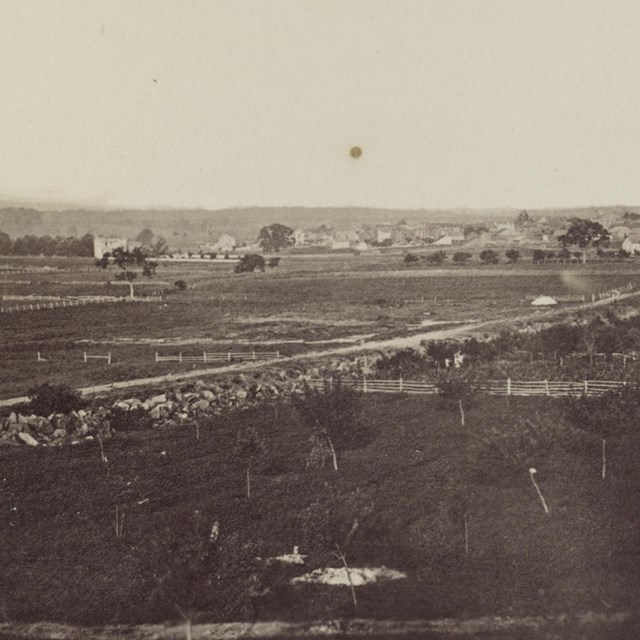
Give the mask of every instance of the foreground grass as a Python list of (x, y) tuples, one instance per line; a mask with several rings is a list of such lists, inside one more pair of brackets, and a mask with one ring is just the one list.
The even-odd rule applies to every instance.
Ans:
[[(529, 481), (527, 467), (501, 478), (468, 457), (470, 434), (488, 421), (504, 424), (540, 409), (559, 418), (557, 400), (541, 407), (539, 401), (487, 398), (467, 411), (467, 431), (461, 428), (456, 414), (441, 410), (430, 398), (368, 396), (364, 415), (377, 437), (365, 448), (339, 453), (340, 471), (304, 469), (309, 443), (296, 415), (287, 405), (245, 411), (200, 424), (200, 434), (188, 427), (120, 435), (105, 445), (110, 475), (105, 472), (97, 443), (57, 449), (6, 448), (0, 451), (1, 606), (6, 620), (45, 620), (92, 624), (156, 622), (177, 617), (171, 600), (156, 598), (157, 538), (167, 530), (181, 532), (196, 510), (208, 522), (218, 521), (227, 560), (221, 564), (216, 595), (202, 610), (198, 620), (284, 619), (304, 620), (355, 616), (388, 619), (534, 615), (578, 612), (635, 610), (640, 591), (640, 469), (637, 464), (640, 441), (635, 435), (611, 447), (610, 472), (605, 483), (599, 477), (597, 449), (558, 450), (535, 460), (539, 481), (552, 513), (546, 517)], [(296, 544), (308, 557), (306, 570), (335, 563), (330, 554), (357, 516), (361, 524), (347, 551), (351, 566), (385, 566), (407, 572), (408, 579), (358, 588), (359, 609), (354, 610), (346, 587), (288, 586), (289, 572), (275, 568), (265, 573), (255, 560), (287, 552)], [(238, 427), (255, 426), (271, 452), (255, 477), (251, 500), (245, 498), (244, 468), (230, 457)], [(128, 484), (123, 537), (114, 534), (114, 479)], [(463, 521), (456, 505), (463, 488), (468, 489), (469, 554), (465, 554)], [(266, 590), (258, 598), (250, 593), (251, 574), (259, 574)]]

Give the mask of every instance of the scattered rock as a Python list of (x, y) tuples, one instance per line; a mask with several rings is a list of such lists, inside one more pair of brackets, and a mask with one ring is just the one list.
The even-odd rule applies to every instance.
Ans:
[(27, 433), (25, 432), (20, 432), (16, 435), (21, 441), (30, 446), (38, 446), (38, 441), (33, 437)]

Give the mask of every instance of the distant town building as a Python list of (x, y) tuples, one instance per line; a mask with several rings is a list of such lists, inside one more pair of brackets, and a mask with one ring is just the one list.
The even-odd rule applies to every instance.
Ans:
[(110, 253), (117, 248), (128, 250), (128, 240), (125, 238), (117, 238), (113, 237), (111, 238), (98, 236), (94, 236), (94, 257), (98, 259), (102, 258), (106, 253)]

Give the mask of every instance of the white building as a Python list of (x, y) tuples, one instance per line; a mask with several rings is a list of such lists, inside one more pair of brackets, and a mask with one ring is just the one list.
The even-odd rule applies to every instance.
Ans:
[(128, 240), (125, 238), (110, 238), (98, 236), (94, 236), (94, 257), (98, 259), (102, 258), (105, 253), (110, 253), (115, 249), (120, 248), (128, 251)]

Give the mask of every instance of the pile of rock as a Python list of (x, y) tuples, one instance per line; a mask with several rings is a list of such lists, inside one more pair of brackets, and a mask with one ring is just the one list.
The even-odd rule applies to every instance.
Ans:
[(112, 436), (112, 432), (107, 416), (107, 409), (99, 407), (93, 411), (78, 410), (67, 414), (56, 414), (46, 417), (12, 412), (8, 417), (0, 421), (0, 444), (25, 444), (31, 446), (43, 445), (56, 446), (67, 444), (78, 444), (83, 441), (93, 440), (99, 436), (104, 442)]
[(248, 374), (223, 375), (218, 380), (177, 385), (162, 392), (108, 401), (95, 400), (91, 409), (75, 411), (67, 415), (57, 414), (45, 417), (12, 413), (5, 419), (0, 419), (0, 444), (54, 445), (77, 444), (84, 440), (107, 439), (118, 429), (118, 423), (113, 414), (125, 415), (131, 411), (143, 412), (149, 418), (148, 423), (155, 427), (174, 426), (192, 422), (203, 417), (275, 401), (280, 398), (303, 392), (306, 380), (336, 376), (347, 377), (359, 377), (367, 373), (372, 361), (370, 357), (350, 360), (337, 360), (304, 369), (274, 369)]

